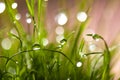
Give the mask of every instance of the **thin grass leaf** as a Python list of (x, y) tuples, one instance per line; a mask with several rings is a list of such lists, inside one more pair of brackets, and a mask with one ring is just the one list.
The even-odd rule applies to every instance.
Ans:
[(87, 24), (89, 20), (87, 18), (86, 22), (81, 23), (80, 27), (76, 30), (78, 30), (76, 36), (75, 37), (75, 41), (74, 39), (73, 45), (71, 51), (71, 57), (72, 57), (76, 54), (77, 48), (78, 45), (77, 45), (79, 41), (79, 39), (81, 36), (83, 32), (86, 27)]
[(95, 77), (96, 79), (97, 75), (95, 75), (95, 70), (96, 66), (100, 59), (103, 55), (101, 55), (96, 61), (94, 65), (91, 73), (90, 80), (96, 80)]
[(83, 54), (87, 56), (94, 54), (103, 54), (103, 52), (93, 52), (91, 53)]
[(101, 35), (95, 34), (87, 34), (88, 36), (92, 36), (94, 40), (95, 39), (102, 39), (105, 45), (106, 50), (105, 48), (104, 53), (104, 59), (103, 57), (104, 61), (104, 70), (102, 75), (102, 79), (100, 80), (107, 80), (108, 79), (109, 80), (110, 78), (110, 52), (107, 44), (103, 37), (99, 36)]
[[(33, 17), (34, 16), (34, 6), (33, 5), (34, 4), (34, 0), (31, 0), (31, 3), (29, 2), (29, 0), (26, 0), (26, 3), (30, 14)], [(32, 5), (31, 4), (32, 4)]]
[(40, 30), (41, 24), (40, 25), (41, 22), (41, 17), (42, 5), (42, 0), (38, 0), (38, 26)]
[[(9, 60), (9, 58), (9, 57), (4, 56), (0, 56), (0, 58), (4, 58), (8, 60)], [(12, 59), (10, 59), (12, 61), (16, 63), (16, 61)]]
[(80, 43), (79, 50), (81, 53), (83, 50), (83, 46), (84, 48), (85, 42), (83, 38)]
[(4, 0), (4, 1), (6, 5), (6, 7), (12, 22), (13, 23), (15, 28), (18, 33), (18, 34), (20, 37), (20, 38), (24, 39), (25, 33), (25, 32), (22, 26), (15, 18), (16, 12), (12, 10), (14, 9), (11, 8), (11, 2), (8, 0)]
[(33, 50), (29, 50), (25, 51), (27, 50), (19, 52), (13, 55), (8, 59), (7, 58), (6, 64), (6, 66), (9, 61), (10, 60), (14, 57), (21, 54), (29, 52), (38, 51), (47, 51), (54, 52), (58, 53), (62, 55), (70, 61), (72, 65), (74, 65), (72, 61), (71, 62), (71, 58), (70, 60), (63, 52), (53, 50), (47, 49), (41, 49), (35, 50), (31, 49)]
[(23, 43), (21, 39), (19, 39), (21, 38), (17, 36), (14, 34), (10, 33), (8, 34), (14, 37), (19, 40), (20, 44), (20, 48), (22, 51), (22, 47)]

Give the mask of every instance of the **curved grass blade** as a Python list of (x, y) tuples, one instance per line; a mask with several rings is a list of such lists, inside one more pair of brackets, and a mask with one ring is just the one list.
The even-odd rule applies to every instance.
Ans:
[(9, 33), (9, 34), (19, 40), (20, 44), (20, 48), (22, 51), (22, 46), (23, 44), (21, 39), (17, 36), (15, 34)]
[(34, 0), (31, 0), (31, 3), (29, 2), (30, 0), (26, 0), (26, 2), (29, 12), (32, 17), (34, 16)]
[(87, 34), (87, 36), (90, 36), (94, 38), (92, 39), (99, 39), (103, 40), (106, 50), (105, 48), (104, 53), (104, 70), (102, 75), (102, 79), (100, 80), (107, 80), (108, 79), (109, 80), (110, 76), (110, 52), (107, 44), (103, 37), (97, 34)]
[(16, 30), (17, 31), (20, 38), (24, 39), (25, 33), (25, 32), (22, 26), (19, 21), (15, 19), (15, 15), (17, 14), (17, 10), (15, 11), (12, 9), (10, 0), (4, 0), (6, 7), (7, 10), (9, 14), (11, 20)]
[(9, 61), (10, 60), (14, 57), (21, 54), (28, 52), (39, 51), (37, 50), (42, 51), (47, 51), (54, 52), (58, 53), (62, 55), (70, 61), (72, 65), (74, 65), (72, 61), (62, 52), (53, 50), (47, 49), (41, 49), (35, 50), (31, 49), (33, 50), (22, 51), (15, 54), (8, 59), (7, 58), (6, 64), (6, 66)]

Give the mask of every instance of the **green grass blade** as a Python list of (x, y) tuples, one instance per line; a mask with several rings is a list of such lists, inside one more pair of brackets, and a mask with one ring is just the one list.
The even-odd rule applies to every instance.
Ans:
[(14, 57), (21, 54), (29, 52), (38, 51), (47, 51), (55, 53), (58, 53), (62, 55), (70, 61), (72, 65), (74, 65), (70, 58), (69, 58), (62, 52), (53, 50), (47, 49), (41, 49), (35, 50), (31, 49), (33, 50), (27, 50), (19, 52), (13, 55), (6, 61), (6, 66), (9, 61), (10, 60)]
[(12, 22), (14, 26), (17, 31), (19, 36), (20, 36), (20, 38), (24, 39), (25, 33), (25, 32), (22, 26), (19, 22), (19, 20), (18, 22), (15, 18), (16, 13), (17, 15), (16, 11), (15, 11), (11, 8), (11, 4), (12, 2), (8, 0), (4, 0), (6, 5), (6, 7)]
[[(26, 2), (29, 12), (32, 17), (34, 16), (34, 5), (33, 4), (34, 4), (34, 0), (31, 0), (31, 3), (29, 2), (29, 0), (26, 0)], [(32, 5), (31, 4), (32, 4)]]

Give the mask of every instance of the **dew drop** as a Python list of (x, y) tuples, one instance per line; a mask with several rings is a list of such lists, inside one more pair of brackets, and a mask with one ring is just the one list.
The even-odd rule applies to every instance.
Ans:
[(16, 9), (18, 5), (15, 1), (13, 4), (12, 2), (12, 9)]
[(82, 63), (81, 62), (77, 62), (76, 66), (79, 67), (83, 66), (82, 65)]
[(43, 46), (47, 46), (49, 42), (48, 39), (44, 38), (42, 39), (43, 45)]
[(21, 18), (21, 13), (20, 15), (19, 13), (15, 15), (15, 19), (18, 20), (22, 19)]
[(2, 48), (6, 50), (9, 50), (10, 49), (12, 45), (12, 41), (8, 38), (4, 38), (1, 43)]
[(0, 3), (0, 14), (4, 12), (5, 8), (6, 8), (5, 3), (1, 2)]
[(32, 19), (31, 18), (27, 18), (26, 21), (29, 25), (32, 21)]
[(79, 12), (77, 15), (77, 19), (81, 22), (85, 22), (87, 18), (87, 14), (84, 12)]
[(63, 13), (59, 13), (55, 18), (56, 22), (60, 25), (65, 25), (66, 24), (68, 20), (66, 15), (64, 14), (66, 13), (61, 12)]
[(60, 26), (58, 26), (55, 31), (56, 33), (56, 34), (60, 35), (64, 34), (64, 28)]
[(15, 28), (12, 28), (10, 31), (10, 33), (15, 35), (18, 36), (18, 33)]
[(63, 45), (68, 41), (66, 39), (62, 39), (60, 42), (61, 45)]
[(67, 80), (70, 80), (70, 78), (67, 78)]
[(32, 47), (33, 50), (39, 50), (40, 49), (40, 45), (38, 44), (34, 44)]
[(16, 61), (16, 64), (18, 64), (18, 61)]
[(56, 40), (59, 44), (60, 42), (60, 41), (64, 39), (64, 36), (63, 35), (58, 35), (56, 38)]

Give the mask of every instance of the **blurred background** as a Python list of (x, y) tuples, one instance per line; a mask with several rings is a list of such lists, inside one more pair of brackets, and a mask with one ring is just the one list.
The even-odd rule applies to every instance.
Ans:
[[(54, 40), (53, 36), (55, 36), (55, 31), (56, 27), (61, 26), (60, 24), (59, 26), (55, 19), (55, 17), (61, 13), (63, 13), (63, 17), (64, 19), (64, 14), (67, 20), (62, 26), (68, 30), (73, 30), (74, 26), (79, 26), (79, 20), (77, 20), (77, 16), (79, 12), (83, 12), (81, 11), (87, 12), (87, 14), (90, 19), (90, 21), (88, 25), (86, 30), (91, 32), (92, 31), (99, 34), (103, 36), (108, 43), (109, 44), (110, 44), (117, 38), (115, 37), (119, 37), (120, 33), (120, 9), (120, 1), (118, 0), (44, 0), (46, 3), (42, 6), (45, 6), (46, 10), (45, 15), (45, 26), (48, 32), (50, 40), (53, 39)], [(16, 0), (17, 5), (18, 4), (17, 8), (19, 13), (18, 16), (20, 15), (20, 20), (23, 24), (26, 30), (27, 30), (26, 25), (27, 27), (26, 18), (26, 13), (28, 13), (27, 7), (25, 1), (26, 0)], [(1, 29), (5, 27), (6, 25), (9, 26), (9, 20), (6, 13), (5, 14), (5, 10), (4, 12), (0, 14), (0, 27)], [(80, 8), (81, 6), (85, 6), (81, 8)], [(37, 1), (36, 2), (37, 4)]]
[[(80, 16), (82, 12), (82, 14), (85, 16), (82, 16), (83, 22), (85, 17), (90, 19), (86, 29), (85, 30), (85, 34), (88, 33), (97, 33), (104, 37), (104, 38), (110, 46), (114, 44), (120, 44), (120, 1), (118, 0), (44, 0), (45, 3), (42, 5), (45, 7), (45, 11), (43, 16), (45, 25), (44, 25), (47, 30), (48, 38), (49, 42), (53, 42), (56, 40), (58, 40), (54, 37), (60, 34), (63, 34), (66, 30), (66, 32), (70, 32), (74, 31), (74, 28), (79, 26), (82, 21)], [(31, 20), (25, 17), (28, 16), (28, 12), (25, 0), (15, 0), (16, 2), (16, 3), (12, 5), (13, 10), (15, 8), (19, 9), (18, 10), (18, 14), (16, 14), (16, 19), (20, 20), (20, 21), (24, 27), (25, 31), (31, 33), (33, 24), (29, 24), (30, 28), (30, 30), (28, 30), (28, 23), (31, 23)], [(7, 32), (11, 30), (12, 28), (11, 24), (10, 19), (7, 14), (5, 6), (2, 4), (4, 1), (5, 0), (0, 0), (0, 40), (4, 39), (2, 38), (6, 36), (7, 36)], [(116, 61), (115, 67), (113, 69), (113, 73), (114, 71), (117, 75), (115, 76), (119, 76), (120, 74), (116, 72), (118, 72), (120, 65), (119, 67), (120, 62), (119, 59), (120, 51), (118, 51), (118, 52), (113, 59), (113, 62)], [(36, 4), (37, 4), (37, 0), (36, 0)], [(85, 39), (88, 40), (88, 39), (89, 38)], [(60, 38), (59, 36), (58, 38)]]

